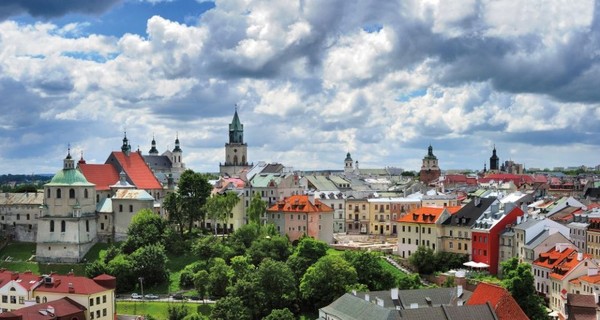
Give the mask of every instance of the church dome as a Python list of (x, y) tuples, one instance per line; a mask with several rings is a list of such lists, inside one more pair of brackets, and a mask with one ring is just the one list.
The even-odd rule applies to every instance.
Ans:
[(92, 185), (78, 169), (63, 169), (58, 171), (47, 185)]

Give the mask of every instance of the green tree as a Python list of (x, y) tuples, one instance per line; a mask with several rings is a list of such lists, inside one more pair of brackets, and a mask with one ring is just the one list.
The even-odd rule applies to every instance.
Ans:
[(230, 260), (230, 265), (233, 271), (233, 276), (232, 281), (235, 283), (237, 280), (246, 278), (250, 274), (252, 274), (255, 270), (255, 266), (250, 263), (248, 257), (244, 256), (235, 256)]
[(346, 288), (357, 283), (358, 277), (355, 268), (348, 262), (340, 256), (328, 256), (321, 257), (313, 266), (308, 268), (301, 281), (300, 286), (300, 293), (302, 298), (307, 302), (319, 308), (324, 306), (330, 303), (346, 292)]
[(279, 235), (273, 236), (266, 236), (253, 242), (247, 253), (250, 258), (250, 262), (255, 265), (259, 265), (262, 260), (266, 258), (270, 258), (277, 261), (286, 261), (292, 252), (292, 248), (291, 244), (287, 238)]
[(166, 266), (168, 261), (164, 247), (162, 244), (156, 244), (152, 245), (147, 245), (136, 250), (128, 257), (132, 264), (135, 274), (139, 277), (144, 277), (144, 284), (150, 286), (163, 283), (168, 279), (168, 275)]
[(134, 271), (134, 266), (132, 262), (127, 255), (123, 254), (119, 254), (110, 261), (108, 263), (106, 267), (106, 273), (116, 277), (117, 283), (117, 291), (122, 292), (129, 291), (135, 287), (138, 283), (136, 275)]
[(248, 320), (252, 319), (250, 310), (244, 305), (242, 301), (239, 297), (231, 296), (226, 297), (218, 300), (213, 309), (211, 313), (210, 320)]
[(435, 271), (439, 271), (444, 272), (453, 269), (458, 268), (462, 268), (465, 262), (469, 261), (468, 256), (469, 255), (441, 251), (434, 253), (434, 261)]
[(521, 308), (530, 319), (536, 320), (547, 319), (547, 316), (542, 298), (536, 294), (533, 275), (531, 271), (531, 266), (526, 263), (519, 263), (517, 258), (515, 257), (501, 263), (504, 276), (502, 283), (515, 299)]
[(260, 298), (261, 316), (266, 316), (270, 310), (284, 308), (292, 307), (297, 298), (297, 281), (293, 273), (290, 269), (284, 262), (271, 260), (267, 258), (259, 266), (257, 272), (257, 281), (261, 288), (260, 293)]
[(256, 239), (258, 239), (261, 233), (261, 229), (260, 226), (254, 223), (249, 223), (238, 228), (228, 239), (230, 246), (235, 252), (236, 255), (245, 255), (246, 251), (252, 244)]
[(290, 268), (294, 273), (299, 282), (307, 269), (327, 253), (328, 245), (324, 242), (308, 237), (302, 237), (300, 240), (293, 254), (288, 258), (287, 263)]
[(187, 220), (185, 216), (181, 206), (182, 202), (180, 197), (178, 193), (174, 192), (169, 192), (163, 200), (163, 206), (168, 214), (169, 223), (176, 226), (181, 236), (183, 236), (183, 234)]
[(397, 287), (401, 290), (418, 289), (422, 287), (421, 279), (420, 278), (418, 274), (409, 274), (398, 278), (396, 284), (397, 282)]
[(254, 224), (260, 225), (260, 219), (266, 212), (267, 206), (267, 202), (263, 201), (259, 193), (255, 193), (252, 198), (248, 207), (246, 210), (248, 216), (249, 222), (256, 223)]
[(289, 309), (286, 308), (282, 309), (276, 309), (272, 310), (270, 314), (264, 318), (262, 319), (265, 320), (294, 320), (295, 318), (294, 314), (289, 310)]
[(379, 253), (364, 251), (345, 251), (343, 257), (356, 269), (358, 276), (358, 282), (366, 285), (372, 291), (387, 290), (394, 286), (395, 281), (392, 273), (383, 267), (381, 263), (381, 254)]
[(229, 191), (222, 195), (216, 194), (208, 198), (205, 207), (208, 217), (214, 221), (214, 228), (215, 236), (217, 233), (217, 224), (222, 222), (223, 228), (223, 234), (225, 234), (227, 229), (227, 222), (231, 214), (233, 209), (237, 204), (240, 200), (240, 199), (237, 193), (232, 191)]
[(183, 305), (173, 304), (169, 304), (168, 307), (168, 320), (183, 320), (188, 314), (188, 309)]
[(209, 283), (210, 276), (206, 270), (199, 270), (194, 276), (194, 286), (198, 293), (198, 296), (204, 301), (207, 291)]
[(223, 243), (223, 239), (217, 237), (207, 236), (203, 236), (195, 241), (192, 247), (192, 253), (196, 256), (202, 260), (207, 260), (218, 257), (228, 260), (234, 253), (232, 249), (228, 246)]
[(128, 229), (128, 236), (122, 247), (122, 251), (127, 254), (131, 253), (138, 248), (151, 244), (163, 244), (166, 225), (166, 221), (161, 217), (149, 209), (142, 209), (133, 216), (131, 223)]
[(435, 270), (435, 260), (434, 253), (433, 249), (423, 246), (419, 246), (417, 250), (409, 257), (409, 261), (412, 266), (415, 267), (420, 274), (432, 274)]
[(231, 269), (225, 262), (222, 258), (216, 258), (212, 260), (212, 265), (209, 270), (209, 289), (212, 296), (219, 298), (226, 296), (227, 292), (227, 287), (229, 286), (232, 273)]
[(181, 202), (180, 207), (183, 215), (188, 224), (188, 232), (192, 231), (194, 221), (201, 220), (204, 227), (205, 215), (204, 206), (211, 191), (212, 187), (205, 176), (188, 169), (181, 174), (178, 186), (179, 199)]
[(182, 319), (184, 320), (203, 320), (208, 319), (208, 318), (198, 313), (191, 313), (193, 314), (188, 314), (187, 316)]

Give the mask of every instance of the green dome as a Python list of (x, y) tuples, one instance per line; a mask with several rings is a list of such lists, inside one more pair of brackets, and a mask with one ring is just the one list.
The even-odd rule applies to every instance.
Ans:
[(78, 169), (64, 169), (59, 171), (58, 171), (47, 185), (92, 185)]

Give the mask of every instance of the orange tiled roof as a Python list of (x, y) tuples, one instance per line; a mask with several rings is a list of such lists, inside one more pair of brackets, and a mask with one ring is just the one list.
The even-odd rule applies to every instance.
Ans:
[(267, 211), (274, 212), (294, 212), (292, 213), (300, 212), (304, 213), (321, 212), (333, 212), (334, 210), (330, 207), (323, 203), (318, 199), (314, 199), (314, 202), (311, 202), (308, 195), (293, 195), (293, 196), (286, 198), (282, 201), (279, 201), (271, 207), (267, 209)]
[(114, 184), (118, 182), (120, 177), (116, 170), (112, 165), (108, 164), (95, 164), (79, 163), (79, 169), (89, 182), (96, 184), (96, 190), (101, 191), (110, 190), (109, 186)]
[(574, 279), (575, 280), (581, 281), (589, 283), (600, 283), (600, 274), (596, 274), (598, 275), (594, 275), (588, 276), (589, 275), (582, 276), (578, 278)]
[(573, 248), (567, 248), (561, 252), (556, 251), (556, 246), (544, 253), (541, 253), (539, 257), (533, 262), (535, 266), (551, 269), (558, 265), (565, 259), (574, 253), (576, 257), (577, 251)]
[(577, 258), (577, 251), (571, 253), (568, 257), (562, 260), (562, 262), (555, 266), (549, 276), (554, 279), (561, 280), (573, 269), (586, 259), (590, 258), (592, 256), (588, 254), (583, 254), (583, 258), (580, 262)]
[(3, 268), (4, 269), (0, 269), (0, 287), (5, 285), (12, 280), (14, 280), (21, 286), (25, 289), (29, 291), (39, 280), (39, 276), (34, 274), (29, 271), (21, 273), (9, 271)]
[(429, 224), (433, 224), (437, 221), (444, 210), (448, 210), (448, 212), (452, 215), (462, 208), (459, 206), (453, 206), (449, 207), (422, 207), (418, 208), (403, 216), (398, 219), (397, 222), (412, 223)]
[(482, 282), (476, 287), (466, 305), (478, 305), (490, 302), (490, 303), (494, 309), (499, 320), (525, 320), (529, 318), (527, 316), (509, 292), (505, 289), (499, 286)]
[(134, 185), (139, 189), (162, 189), (162, 186), (149, 167), (142, 156), (139, 152), (130, 152), (128, 156), (119, 151), (113, 151), (111, 154), (117, 161)]

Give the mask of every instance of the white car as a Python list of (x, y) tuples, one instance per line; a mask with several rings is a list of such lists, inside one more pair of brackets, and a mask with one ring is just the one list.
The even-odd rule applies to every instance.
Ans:
[(143, 296), (136, 293), (132, 293), (131, 296), (132, 299), (142, 299), (143, 297)]

